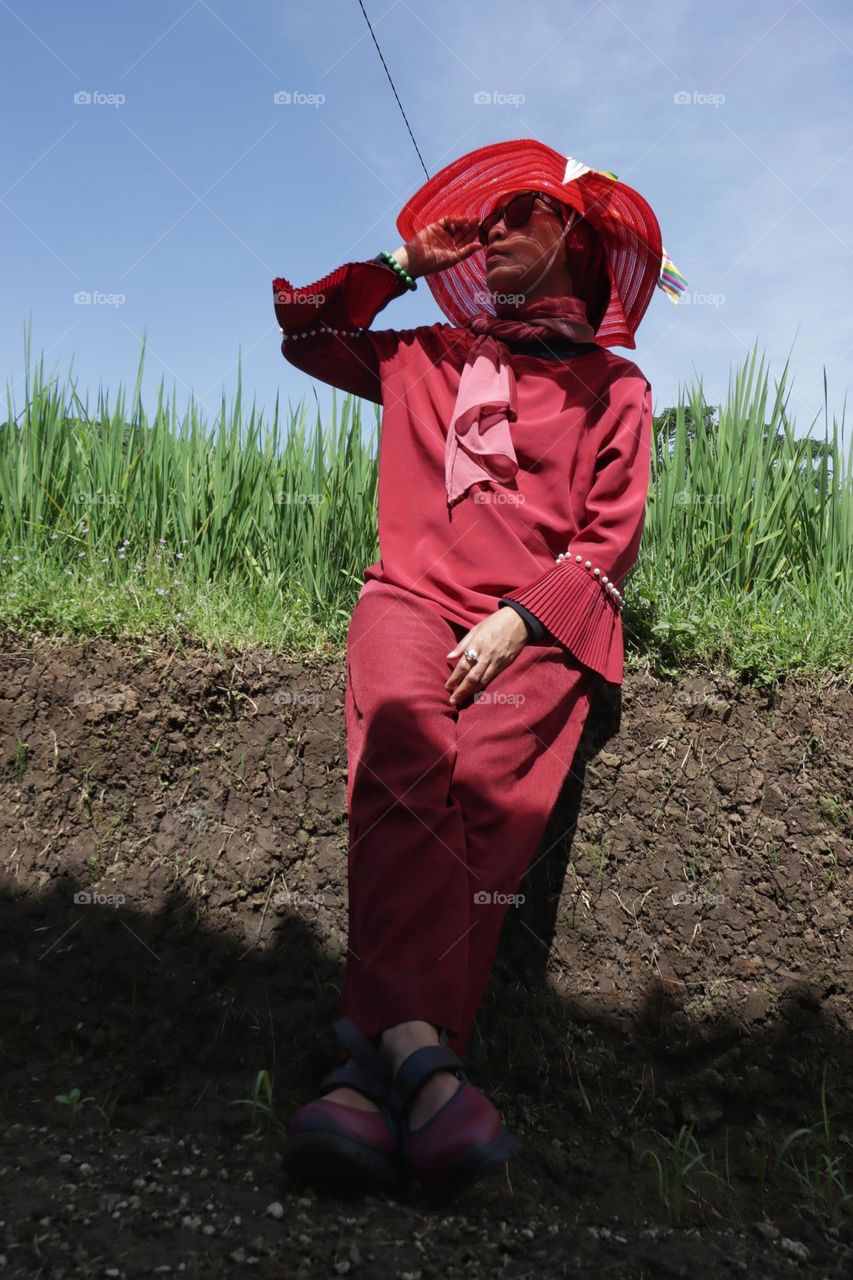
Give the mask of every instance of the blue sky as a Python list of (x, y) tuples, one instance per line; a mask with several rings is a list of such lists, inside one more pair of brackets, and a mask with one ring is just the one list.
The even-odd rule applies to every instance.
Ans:
[[(275, 274), (307, 286), (337, 265), (398, 247), (395, 215), (425, 177), (356, 0), (327, 0), (311, 7), (283, 0), (147, 0), (144, 5), (123, 0), (1, 0), (4, 168), (0, 209), (3, 230), (5, 303), (0, 320), (4, 383), (23, 406), (25, 324), (31, 318), (33, 352), (62, 377), (72, 364), (79, 394), (95, 409), (99, 389), (132, 391), (144, 329), (148, 336), (144, 396), (150, 413), (160, 378), (183, 408), (192, 390), (210, 415), (235, 394), (238, 352), (243, 351), (244, 401), (271, 415), (277, 391), (284, 409), (316, 390), (324, 407), (332, 394), (284, 361), (270, 294)], [(705, 4), (692, 0), (557, 2), (363, 0), (430, 175), (475, 146), (530, 136), (636, 187), (655, 207), (669, 253), (688, 280), (690, 301), (675, 306), (657, 289), (630, 353), (651, 380), (656, 412), (678, 400), (679, 386), (701, 376), (709, 400), (724, 399), (730, 376), (756, 339), (777, 378), (792, 347), (790, 408), (801, 432), (815, 419), (822, 434), (824, 365), (831, 411), (841, 416), (853, 355), (853, 12), (842, 0)], [(376, 328), (402, 328), (444, 320), (423, 280), (416, 293), (395, 300), (375, 318)]]

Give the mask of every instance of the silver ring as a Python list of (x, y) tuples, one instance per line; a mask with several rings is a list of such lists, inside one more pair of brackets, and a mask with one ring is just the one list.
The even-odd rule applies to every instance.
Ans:
[(473, 647), (469, 647), (464, 653), (463, 655), (473, 666), (479, 659), (479, 655), (477, 649)]

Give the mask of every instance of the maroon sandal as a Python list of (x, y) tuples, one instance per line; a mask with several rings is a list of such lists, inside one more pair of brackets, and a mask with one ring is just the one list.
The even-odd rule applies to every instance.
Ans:
[[(392, 1067), (349, 1018), (341, 1018), (333, 1024), (333, 1030), (339, 1041), (349, 1052), (353, 1061), (335, 1069), (324, 1078), (312, 1099), (297, 1110), (288, 1123), (289, 1140), (282, 1155), (282, 1167), (291, 1177), (327, 1188), (364, 1190), (365, 1180), (382, 1189), (390, 1188), (398, 1179), (400, 1172), (398, 1127), (389, 1105), (389, 1090), (392, 1078)], [(325, 1099), (323, 1095), (339, 1087), (351, 1088), (377, 1104), (378, 1112), (363, 1110)]]
[[(524, 1149), (522, 1142), (505, 1128), (495, 1107), (469, 1080), (461, 1060), (447, 1045), (447, 1032), (441, 1029), (439, 1045), (422, 1047), (410, 1054), (398, 1068), (391, 1085), (390, 1106), (399, 1130), (403, 1170), (431, 1192), (452, 1195), (475, 1182), (494, 1169), (501, 1167), (513, 1155)], [(410, 1132), (406, 1118), (415, 1094), (426, 1080), (440, 1070), (452, 1070), (461, 1082), (455, 1094), (420, 1128)]]

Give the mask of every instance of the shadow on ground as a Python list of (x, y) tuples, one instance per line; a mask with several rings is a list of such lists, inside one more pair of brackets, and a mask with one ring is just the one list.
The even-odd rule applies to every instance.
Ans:
[[(1, 1106), (6, 1138), (0, 1178), (6, 1269), (10, 1275), (229, 1275), (244, 1265), (260, 1275), (507, 1275), (719, 1276), (723, 1274), (844, 1276), (853, 1259), (853, 1221), (840, 1182), (851, 1188), (850, 958), (840, 881), (849, 876), (849, 693), (788, 689), (769, 696), (713, 679), (714, 704), (677, 700), (671, 687), (638, 678), (598, 703), (516, 909), (508, 917), (496, 966), (465, 1057), (469, 1072), (527, 1146), (504, 1172), (440, 1211), (415, 1192), (344, 1202), (289, 1186), (277, 1172), (283, 1122), (334, 1063), (329, 1026), (337, 1015), (345, 942), (345, 815), (341, 811), (340, 672), (278, 662), (137, 653), (106, 645), (11, 652), (3, 744), (5, 849), (0, 925), (4, 942)], [(270, 1076), (272, 1112), (248, 1104), (261, 1071)], [(291, 696), (300, 688), (329, 694), (319, 711)], [(813, 1125), (787, 1152), (793, 1168), (773, 1165), (785, 1139)], [(823, 1078), (831, 1121), (829, 1147), (821, 1144)], [(79, 894), (123, 896), (124, 902), (74, 901)], [(81, 1110), (54, 1100), (79, 1088)]]

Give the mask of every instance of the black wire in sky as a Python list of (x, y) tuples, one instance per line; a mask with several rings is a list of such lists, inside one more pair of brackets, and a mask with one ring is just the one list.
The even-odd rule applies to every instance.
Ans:
[(393, 81), (382, 54), (363, 4), (362, 0), (358, 0), (360, 6), (363, 13), (372, 37), (387, 75), (405, 123), (422, 166), (428, 180), (430, 176), (422, 158), (407, 118), (403, 109)]

